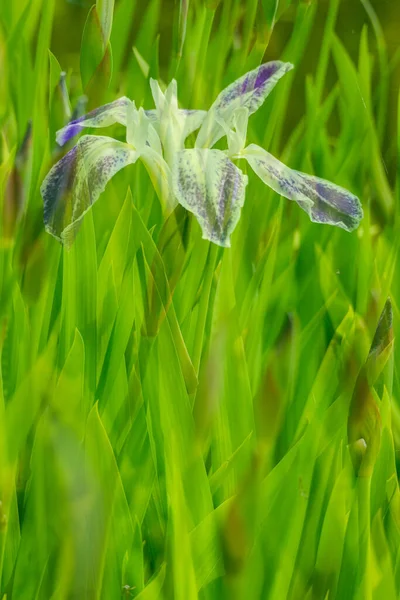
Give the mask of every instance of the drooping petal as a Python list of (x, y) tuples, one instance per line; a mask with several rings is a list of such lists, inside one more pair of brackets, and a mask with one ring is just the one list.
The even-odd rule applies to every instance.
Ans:
[(247, 177), (229, 159), (222, 151), (205, 149), (182, 150), (177, 154), (173, 169), (173, 186), (174, 192), (180, 204), (195, 215), (202, 229), (203, 237), (221, 246), (230, 247), (230, 235), (234, 229), (240, 217), (240, 212), (244, 202)]
[(357, 228), (363, 216), (363, 211), (359, 199), (349, 191), (326, 180), (290, 169), (273, 156), (257, 145), (251, 144), (241, 154), (248, 162), (257, 175), (270, 187), (279, 194), (297, 203), (309, 216), (313, 222), (334, 225), (349, 231)]
[(47, 231), (68, 246), (72, 243), (80, 222), (84, 215), (88, 211), (104, 190), (108, 181), (121, 169), (127, 165), (135, 163), (139, 156), (129, 145), (104, 136), (97, 136), (85, 135), (78, 142), (59, 162), (54, 165), (43, 182), (40, 190), (44, 201), (44, 220)]
[(127, 110), (134, 103), (126, 97), (122, 97), (111, 103), (106, 104), (72, 121), (63, 128), (58, 131), (56, 137), (57, 142), (61, 147), (85, 128), (94, 128), (107, 127), (116, 123), (119, 123), (125, 126), (127, 125)]
[(231, 124), (231, 118), (235, 110), (240, 107), (244, 107), (248, 109), (249, 115), (253, 114), (264, 102), (268, 95), (282, 77), (294, 67), (291, 63), (285, 63), (281, 61), (272, 61), (261, 65), (243, 76), (231, 84), (220, 93), (208, 112), (207, 116), (199, 132), (195, 147), (211, 147), (224, 135), (224, 131), (216, 117), (223, 118), (229, 127)]

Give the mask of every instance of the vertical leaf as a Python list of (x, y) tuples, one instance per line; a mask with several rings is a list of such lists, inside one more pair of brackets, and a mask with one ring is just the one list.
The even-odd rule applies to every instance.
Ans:
[(112, 27), (113, 20), (114, 4), (114, 0), (96, 0), (96, 9), (99, 19), (101, 27), (104, 43), (106, 47), (110, 39)]

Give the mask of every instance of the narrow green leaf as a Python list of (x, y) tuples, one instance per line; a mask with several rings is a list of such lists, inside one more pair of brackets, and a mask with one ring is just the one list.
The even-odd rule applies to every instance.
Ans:
[(110, 39), (112, 27), (113, 20), (114, 4), (114, 0), (96, 0), (96, 9), (99, 19), (103, 36), (104, 46), (106, 47)]

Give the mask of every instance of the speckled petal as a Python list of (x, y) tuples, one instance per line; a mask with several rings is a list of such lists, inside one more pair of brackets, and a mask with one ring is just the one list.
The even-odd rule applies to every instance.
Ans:
[(205, 149), (182, 150), (177, 154), (173, 169), (173, 186), (174, 192), (180, 204), (195, 215), (202, 229), (203, 237), (221, 246), (230, 247), (230, 235), (233, 231), (240, 217), (241, 208), (244, 202), (247, 177), (226, 156), (222, 151)]
[(97, 136), (85, 135), (78, 142), (59, 162), (54, 165), (43, 182), (40, 190), (44, 203), (44, 220), (47, 231), (67, 246), (71, 244), (74, 239), (79, 224), (84, 215), (88, 211), (104, 190), (108, 181), (121, 169), (127, 165), (135, 163), (139, 155), (126, 144), (104, 136)]
[(363, 216), (361, 204), (358, 198), (353, 194), (345, 189), (318, 177), (312, 176), (290, 169), (266, 151), (258, 146), (253, 144), (246, 148), (242, 155), (249, 163), (255, 172), (265, 183), (279, 194), (297, 203), (309, 216), (313, 222), (334, 225), (346, 230), (351, 231), (357, 228)]
[(107, 127), (116, 123), (119, 123), (125, 126), (127, 125), (127, 113), (128, 107), (133, 104), (127, 97), (122, 97), (112, 103), (106, 104), (72, 121), (66, 126), (57, 132), (56, 137), (57, 143), (61, 146), (65, 145), (67, 142), (78, 134), (85, 128), (94, 128)]
[(279, 80), (289, 71), (294, 68), (291, 63), (285, 63), (281, 61), (272, 61), (261, 65), (255, 69), (249, 72), (231, 84), (221, 92), (213, 104), (212, 108), (216, 110), (224, 110), (228, 108), (243, 106), (249, 110), (249, 114), (254, 113), (263, 103), (270, 92)]
[(231, 118), (235, 110), (240, 107), (244, 107), (248, 109), (248, 114), (251, 115), (262, 105), (269, 94), (279, 80), (289, 71), (293, 68), (293, 64), (280, 61), (272, 61), (261, 65), (257, 68), (249, 72), (231, 84), (220, 93), (208, 112), (207, 116), (199, 132), (195, 147), (211, 147), (224, 135), (224, 131), (216, 118), (217, 117), (224, 119), (228, 127), (231, 125)]

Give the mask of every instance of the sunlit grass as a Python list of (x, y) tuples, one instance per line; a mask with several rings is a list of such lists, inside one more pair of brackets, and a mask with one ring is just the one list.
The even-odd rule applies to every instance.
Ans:
[[(59, 0), (0, 2), (0, 208), (0, 597), (16, 600), (151, 599), (393, 599), (400, 597), (400, 498), (397, 473), (400, 430), (398, 351), (393, 337), (399, 324), (399, 162), (393, 159), (400, 146), (396, 117), (386, 109), (399, 55), (391, 57), (369, 1), (363, 0), (366, 23), (350, 52), (338, 19), (339, 0), (324, 3), (295, 1), (151, 2), (116, 1), (109, 46), (87, 24), (80, 50), (87, 8)], [(363, 203), (364, 221), (354, 234), (309, 222), (307, 215), (252, 176), (230, 250), (203, 241), (197, 220), (180, 208), (164, 223), (160, 203), (143, 166), (128, 167), (115, 176), (85, 219), (69, 251), (44, 231), (40, 186), (50, 167), (62, 156), (54, 135), (70, 118), (70, 109), (92, 108), (125, 95), (150, 108), (149, 76), (166, 83), (176, 76), (182, 106), (207, 109), (221, 89), (247, 71), (271, 58), (295, 64), (250, 122), (247, 140), (268, 149), (291, 167), (323, 177), (351, 190)], [(322, 45), (317, 29), (324, 22)], [(113, 133), (122, 140), (124, 134), (115, 126)]]

